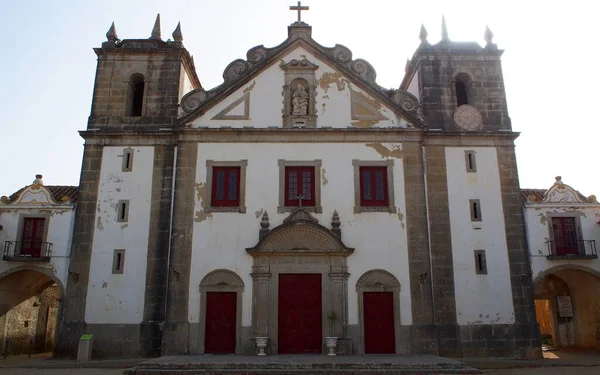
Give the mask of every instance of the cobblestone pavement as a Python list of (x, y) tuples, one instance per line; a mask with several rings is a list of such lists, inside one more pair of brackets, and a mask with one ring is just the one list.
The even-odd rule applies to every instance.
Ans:
[[(550, 367), (528, 368), (521, 368), (494, 370), (483, 370), (484, 375), (596, 375), (600, 374), (600, 366), (588, 367), (574, 367)], [(38, 369), (16, 368), (8, 368), (6, 369), (0, 369), (0, 375), (121, 375), (124, 369)]]
[(519, 368), (495, 370), (484, 370), (483, 373), (487, 375), (596, 375), (600, 374), (600, 366), (588, 367), (576, 367), (570, 366), (568, 367), (548, 367), (526, 368)]

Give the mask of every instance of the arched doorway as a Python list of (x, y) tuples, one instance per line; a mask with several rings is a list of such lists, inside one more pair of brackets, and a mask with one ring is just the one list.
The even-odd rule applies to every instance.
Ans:
[(65, 292), (62, 284), (52, 273), (50, 269), (44, 269), (31, 266), (18, 266), (0, 273), (0, 353), (9, 355), (18, 354), (31, 354), (49, 352), (53, 352), (60, 314), (61, 302)]
[(557, 348), (566, 347), (574, 347), (600, 350), (600, 299), (596, 296), (600, 295), (600, 273), (584, 266), (574, 265), (563, 265), (552, 268), (540, 273), (535, 281), (535, 292), (536, 314), (542, 336), (543, 344)]

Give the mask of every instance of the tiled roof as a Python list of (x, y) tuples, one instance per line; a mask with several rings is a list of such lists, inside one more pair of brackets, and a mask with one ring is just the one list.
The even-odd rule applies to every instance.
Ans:
[(534, 195), (538, 202), (540, 202), (543, 198), (547, 190), (545, 189), (521, 189), (520, 196), (521, 194), (521, 199), (522, 203), (526, 203), (529, 196)]
[[(77, 203), (78, 187), (76, 186), (62, 186), (58, 185), (56, 186), (50, 185), (46, 186), (47, 185), (43, 186), (51, 193), (54, 200), (59, 202), (62, 197), (66, 195), (72, 203)], [(9, 201), (14, 202), (18, 198), (22, 191), (29, 186), (25, 186), (9, 196)]]

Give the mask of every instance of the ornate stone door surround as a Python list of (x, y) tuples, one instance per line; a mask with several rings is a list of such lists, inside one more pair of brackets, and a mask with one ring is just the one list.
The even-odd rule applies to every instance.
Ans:
[(245, 249), (253, 258), (252, 276), (253, 282), (252, 328), (255, 336), (269, 336), (271, 354), (278, 354), (278, 311), (279, 273), (320, 273), (322, 282), (322, 317), (323, 337), (330, 336), (328, 314), (334, 310), (340, 318), (335, 324), (333, 335), (345, 338), (347, 327), (347, 316), (348, 274), (347, 258), (355, 250), (342, 244), (338, 215), (334, 212), (331, 230), (319, 225), (317, 220), (309, 212), (302, 208), (298, 208), (285, 219), (282, 225), (269, 230), (268, 216), (265, 212), (261, 225), (260, 239), (256, 246)]
[(358, 294), (358, 305), (360, 332), (360, 341), (358, 346), (359, 354), (365, 354), (365, 332), (363, 296), (365, 292), (393, 292), (394, 323), (395, 337), (395, 346), (396, 354), (402, 354), (401, 342), (401, 337), (400, 302), (399, 298), (401, 286), (397, 278), (387, 271), (380, 269), (375, 269), (365, 272), (358, 280), (356, 286), (356, 290)]
[(207, 296), (208, 292), (236, 292), (236, 327), (235, 350), (235, 354), (242, 354), (242, 296), (244, 288), (244, 284), (242, 280), (235, 272), (225, 269), (217, 269), (207, 274), (201, 281), (199, 288), (201, 294), (200, 303), (200, 316), (198, 341), (199, 354), (205, 354), (205, 335)]

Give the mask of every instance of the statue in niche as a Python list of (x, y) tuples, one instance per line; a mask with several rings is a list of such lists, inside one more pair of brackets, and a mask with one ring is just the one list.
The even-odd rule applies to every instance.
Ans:
[(308, 93), (302, 84), (299, 84), (293, 93), (292, 98), (292, 115), (299, 116), (306, 116), (308, 113)]

